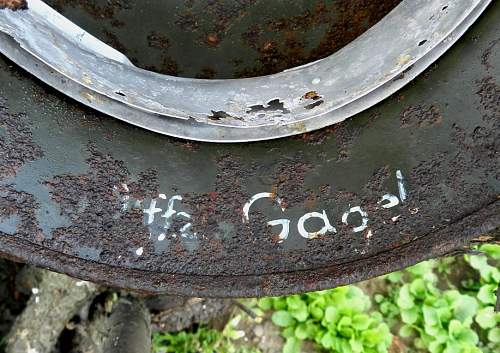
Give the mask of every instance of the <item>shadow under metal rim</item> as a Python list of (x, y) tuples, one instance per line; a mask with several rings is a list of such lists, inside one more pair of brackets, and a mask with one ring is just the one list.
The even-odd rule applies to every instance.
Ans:
[(492, 0), (405, 0), (373, 27), (341, 50), (324, 59), (272, 75), (253, 78), (218, 80), (192, 79), (163, 75), (134, 67), (125, 56), (88, 33), (39, 0), (29, 0), (27, 10), (20, 11), (0, 10), (0, 52), (32, 74), (61, 92), (92, 108), (137, 126), (163, 134), (186, 139), (210, 142), (244, 142), (266, 140), (304, 133), (337, 123), (374, 105), (394, 93), (418, 75), (450, 48), (480, 15)]

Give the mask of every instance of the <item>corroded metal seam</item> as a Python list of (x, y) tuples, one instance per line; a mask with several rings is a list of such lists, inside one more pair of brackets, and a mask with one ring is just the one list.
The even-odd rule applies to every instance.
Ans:
[[(181, 78), (157, 74), (133, 66), (126, 57), (89, 34), (38, 0), (29, 0), (27, 11), (0, 10), (0, 51), (28, 71), (67, 95), (93, 108), (130, 123), (157, 132), (177, 137), (210, 142), (238, 142), (270, 139), (293, 135), (321, 128), (341, 121), (372, 106), (404, 86), (444, 53), (467, 29), (479, 16), (492, 0), (422, 0), (404, 1), (375, 26), (338, 52), (322, 60), (274, 75), (239, 80), (205, 80)], [(320, 98), (311, 110), (310, 91)], [(395, 36), (395, 27), (400, 34)]]

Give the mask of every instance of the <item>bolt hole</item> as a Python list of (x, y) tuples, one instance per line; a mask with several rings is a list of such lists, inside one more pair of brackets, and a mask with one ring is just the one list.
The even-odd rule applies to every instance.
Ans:
[(127, 97), (126, 96), (123, 92), (119, 91), (115, 91), (115, 94), (119, 95), (123, 97)]
[(423, 40), (419, 42), (418, 46), (420, 46), (424, 45), (427, 41), (428, 40)]

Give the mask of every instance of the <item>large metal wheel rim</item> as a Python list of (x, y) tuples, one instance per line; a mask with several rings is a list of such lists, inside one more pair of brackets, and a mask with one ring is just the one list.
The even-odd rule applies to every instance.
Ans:
[[(0, 43), (2, 52), (27, 70), (71, 97), (102, 112), (146, 129), (177, 137), (210, 142), (237, 142), (263, 140), (293, 135), (318, 129), (341, 121), (373, 105), (392, 94), (414, 78), (448, 49), (467, 29), (488, 5), (491, 0), (463, 0), (449, 4), (446, 0), (404, 1), (380, 22), (345, 48), (325, 59), (274, 75), (248, 79), (228, 80), (197, 80), (160, 75), (134, 67), (125, 57), (82, 30), (38, 0), (30, 0), (26, 11), (0, 11), (0, 30), (12, 39), (4, 38)], [(51, 46), (50, 35), (28, 36), (24, 33), (35, 33), (45, 26), (46, 31), (54, 35), (63, 43), (62, 49), (49, 51), (43, 49)], [(373, 58), (373, 42), (380, 44), (376, 48), (384, 54), (372, 67), (370, 60), (352, 61), (352, 57)], [(392, 27), (401, 29), (408, 29), (402, 43), (391, 45)], [(335, 73), (344, 73), (339, 82), (335, 80)], [(46, 66), (45, 75), (40, 73), (39, 65)], [(309, 92), (314, 92), (315, 101), (308, 98)], [(274, 102), (279, 104), (276, 109), (268, 109)], [(82, 49), (74, 40), (79, 39)], [(23, 50), (16, 50), (18, 44)], [(417, 20), (410, 21), (413, 15)]]

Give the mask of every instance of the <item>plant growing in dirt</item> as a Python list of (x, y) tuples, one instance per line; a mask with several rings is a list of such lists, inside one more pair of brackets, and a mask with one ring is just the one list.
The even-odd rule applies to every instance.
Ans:
[[(386, 295), (376, 295), (375, 300), (384, 316), (389, 319), (393, 328), (399, 327), (399, 336), (408, 339), (416, 349), (428, 351), (432, 353), (487, 352), (497, 352), (500, 348), (500, 332), (498, 327), (500, 322), (500, 314), (493, 312), (496, 300), (495, 291), (500, 280), (499, 269), (488, 262), (497, 262), (500, 257), (500, 246), (486, 245), (479, 248), (489, 256), (465, 255), (464, 260), (477, 272), (474, 277), (463, 280), (460, 288), (456, 288), (446, 277), (450, 272), (445, 270), (451, 261), (447, 259), (426, 261), (400, 272), (393, 273), (385, 277), (390, 286)], [(446, 283), (446, 289), (438, 288), (438, 281), (440, 285)], [(442, 275), (438, 280), (437, 272)]]
[(272, 321), (282, 328), (282, 334), (286, 340), (283, 350), (284, 353), (301, 352), (301, 345), (304, 340), (312, 340), (325, 349), (332, 351), (349, 353), (368, 352), (387, 352), (392, 340), (392, 336), (387, 325), (382, 320), (382, 315), (375, 311), (370, 311), (371, 305), (369, 297), (365, 295), (360, 288), (353, 286), (348, 286), (329, 290), (285, 297), (264, 298), (259, 301), (260, 308), (264, 310), (274, 310)]
[(192, 331), (182, 331), (174, 333), (162, 332), (153, 334), (152, 343), (152, 353), (215, 353), (260, 353), (258, 349), (253, 347), (240, 344), (236, 341), (243, 337), (244, 333), (236, 328), (241, 317), (239, 314), (229, 321), (222, 331), (201, 326)]

